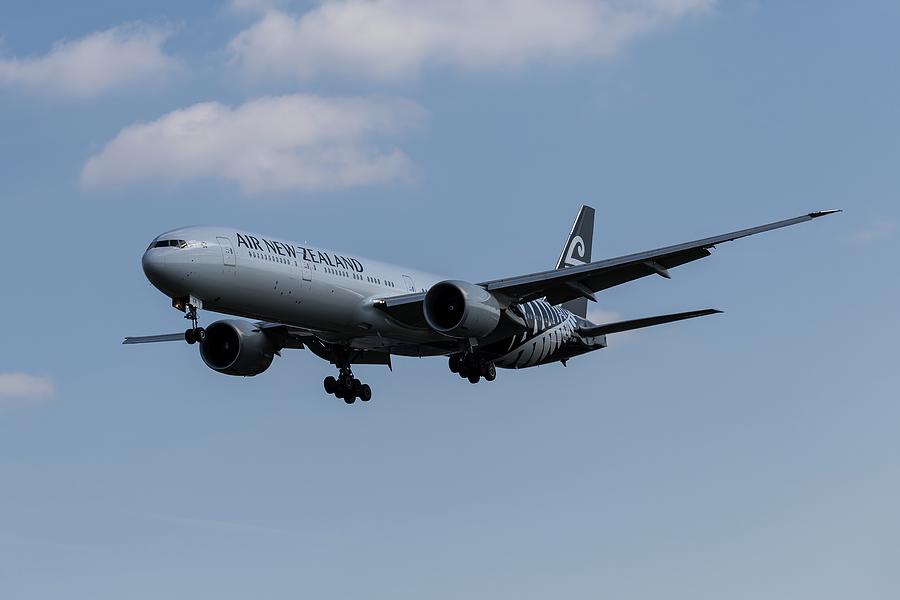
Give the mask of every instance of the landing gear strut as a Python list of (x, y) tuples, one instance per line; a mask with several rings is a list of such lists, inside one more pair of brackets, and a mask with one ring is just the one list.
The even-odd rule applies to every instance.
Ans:
[(455, 354), (450, 356), (449, 361), (449, 367), (451, 371), (460, 375), (460, 377), (468, 379), (473, 384), (478, 383), (482, 377), (488, 381), (493, 381), (496, 377), (496, 367), (494, 363), (484, 358), (473, 352), (462, 354)]
[(370, 386), (361, 382), (359, 379), (354, 378), (348, 360), (343, 355), (337, 363), (340, 370), (338, 378), (331, 376), (326, 377), (323, 383), (326, 392), (344, 400), (348, 404), (353, 404), (357, 398), (365, 402), (369, 401), (373, 395)]
[(206, 336), (205, 329), (198, 326), (198, 304), (191, 301), (185, 307), (185, 318), (190, 320), (192, 324), (192, 328), (185, 330), (185, 340), (188, 344), (192, 344), (204, 341)]

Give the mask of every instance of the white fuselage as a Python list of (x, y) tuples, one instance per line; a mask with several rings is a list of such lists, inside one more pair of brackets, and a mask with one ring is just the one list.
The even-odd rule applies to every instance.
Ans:
[[(446, 278), (429, 273), (330, 250), (221, 227), (188, 227), (167, 232), (159, 236), (145, 253), (142, 262), (146, 276), (159, 289), (173, 299), (193, 298), (201, 303), (203, 309), (306, 329), (328, 342), (351, 344), (356, 348), (389, 352), (393, 354), (427, 356), (447, 353), (448, 338), (427, 327), (413, 327), (395, 321), (373, 305), (377, 299), (423, 291)], [(547, 359), (573, 337), (577, 318), (563, 309), (539, 301), (522, 306), (530, 331), (509, 339), (509, 347), (498, 359), (498, 366), (518, 367), (531, 366)]]

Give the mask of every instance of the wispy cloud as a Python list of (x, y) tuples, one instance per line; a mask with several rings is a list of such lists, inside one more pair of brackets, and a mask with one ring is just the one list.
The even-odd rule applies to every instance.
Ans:
[(56, 388), (53, 380), (47, 377), (39, 376), (19, 372), (17, 373), (0, 373), (0, 408), (6, 408), (41, 402), (51, 398), (56, 395)]
[(78, 98), (90, 98), (112, 90), (159, 81), (179, 68), (179, 61), (164, 53), (162, 46), (172, 33), (170, 29), (138, 24), (128, 24), (93, 33), (77, 40), (57, 42), (47, 54), (35, 57), (0, 57), (0, 87), (18, 88), (36, 92)]
[(401, 150), (378, 142), (382, 137), (397, 135), (420, 126), (425, 119), (425, 110), (409, 100), (354, 97), (326, 97), (298, 94), (254, 99), (234, 108), (215, 102), (202, 103), (169, 113), (152, 122), (133, 125), (124, 129), (84, 166), (81, 177), (82, 185), (88, 188), (109, 187), (133, 182), (161, 180), (175, 182), (204, 178), (234, 182), (248, 193), (294, 190), (332, 189), (391, 182), (409, 177), (412, 162)]
[(852, 237), (853, 241), (864, 243), (876, 241), (892, 236), (898, 228), (896, 222), (888, 220), (883, 220), (854, 233)]
[(333, 75), (374, 80), (397, 80), (412, 77), (428, 66), (447, 66), (469, 72), (520, 67), (529, 63), (567, 62), (616, 56), (632, 40), (711, 8), (717, 0), (324, 0), (302, 15), (271, 9), (256, 23), (233, 38), (229, 45), (234, 64), (251, 76), (291, 76), (302, 80)]
[(229, 7), (233, 10), (241, 12), (261, 12), (275, 7), (284, 4), (285, 0), (229, 0)]

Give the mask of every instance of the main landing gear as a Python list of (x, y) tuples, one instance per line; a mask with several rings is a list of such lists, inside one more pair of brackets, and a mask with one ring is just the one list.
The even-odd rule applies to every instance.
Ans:
[(486, 381), (493, 381), (496, 377), (496, 367), (494, 363), (482, 357), (475, 353), (467, 353), (465, 354), (455, 354), (450, 356), (449, 361), (449, 367), (451, 372), (459, 374), (463, 378), (467, 378), (471, 384), (477, 384), (483, 376)]
[(358, 379), (354, 378), (349, 366), (340, 368), (340, 373), (338, 378), (331, 376), (326, 377), (323, 383), (326, 393), (335, 395), (336, 397), (341, 398), (348, 404), (353, 404), (357, 398), (365, 402), (369, 401), (373, 395), (369, 384), (364, 384)]
[(185, 330), (185, 340), (188, 344), (192, 344), (205, 341), (206, 333), (204, 328), (198, 326), (198, 317), (197, 312), (198, 308), (195, 304), (191, 303), (186, 305), (186, 311), (185, 318), (190, 320), (192, 324), (192, 328)]

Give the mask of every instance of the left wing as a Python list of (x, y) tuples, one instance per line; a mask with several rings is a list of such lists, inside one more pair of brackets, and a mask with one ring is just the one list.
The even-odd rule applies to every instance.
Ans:
[(185, 334), (183, 333), (145, 336), (135, 336), (125, 337), (123, 344), (129, 345), (130, 344), (136, 344), (175, 341), (185, 341)]
[[(526, 275), (483, 282), (479, 284), (509, 304), (525, 302), (545, 297), (550, 304), (558, 304), (581, 297), (596, 301), (595, 293), (630, 281), (654, 274), (670, 279), (669, 269), (709, 256), (711, 248), (722, 243), (768, 231), (801, 223), (841, 211), (837, 209), (813, 212), (797, 217), (694, 241), (558, 270), (544, 271)], [(425, 294), (420, 292), (381, 299), (374, 305), (402, 322), (421, 323), (421, 306)]]
[[(333, 354), (331, 345), (324, 341), (314, 332), (306, 329), (278, 323), (266, 322), (255, 322), (256, 331), (261, 332), (269, 338), (276, 349), (276, 354), (280, 355), (280, 351), (284, 349), (308, 349), (318, 356), (334, 363), (336, 358)], [(351, 350), (347, 358), (351, 364), (391, 365), (390, 353), (371, 350)], [(186, 341), (185, 333), (145, 336), (132, 336), (124, 338), (123, 345), (173, 341)]]
[[(257, 330), (267, 335), (279, 349), (289, 348), (304, 349), (303, 340), (308, 337), (313, 337), (313, 334), (301, 329), (275, 323), (256, 322)], [(177, 341), (186, 341), (185, 333), (166, 334), (145, 336), (129, 336), (124, 338), (123, 345), (150, 343)]]
[(485, 282), (480, 285), (490, 291), (502, 294), (519, 303), (545, 297), (551, 304), (557, 304), (583, 296), (596, 301), (593, 293), (653, 274), (671, 278), (667, 270), (711, 255), (710, 249), (718, 244), (772, 230), (797, 224), (840, 211), (832, 210), (811, 213), (794, 218), (663, 248), (590, 263), (561, 270), (546, 271), (528, 275)]

